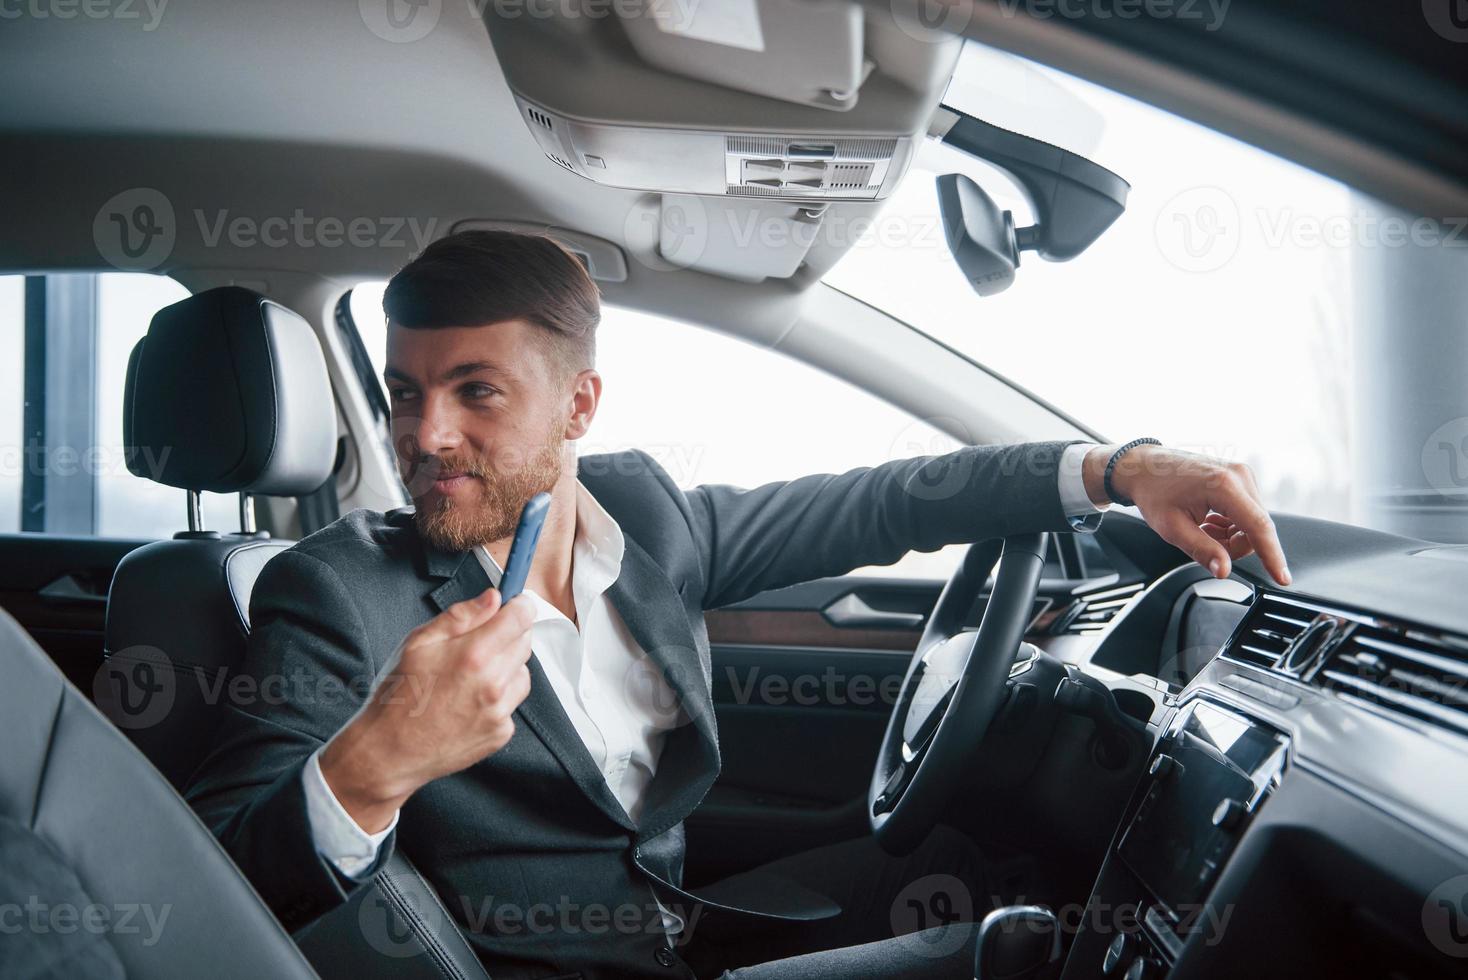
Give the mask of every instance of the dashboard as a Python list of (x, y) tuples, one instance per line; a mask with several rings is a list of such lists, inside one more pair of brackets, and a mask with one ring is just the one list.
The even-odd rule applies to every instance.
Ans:
[(1359, 976), (1406, 978), (1468, 976), (1468, 601), (1468, 551), (1310, 519), (1281, 516), (1275, 520), (1295, 575), (1292, 588), (1276, 588), (1253, 559), (1237, 563), (1235, 578), (1218, 582), (1194, 566), (1180, 567), (1142, 586), (1107, 584), (1084, 595), (1123, 594), (1091, 633), (1080, 667), (1107, 685), (1121, 710), (1147, 729), (1151, 750), (1097, 880), (1089, 916), (1067, 955), (1062, 977)]

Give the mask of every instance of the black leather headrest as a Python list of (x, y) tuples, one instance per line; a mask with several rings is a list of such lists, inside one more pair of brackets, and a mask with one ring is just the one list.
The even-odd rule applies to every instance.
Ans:
[(179, 488), (223, 493), (246, 492), (279, 496), (303, 495), (317, 489), (332, 472), (336, 450), (336, 418), (327, 371), (318, 341), (308, 323), (297, 314), (249, 290), (232, 286), (207, 290), (159, 311), (129, 359), (123, 418), (127, 466), (134, 475)]

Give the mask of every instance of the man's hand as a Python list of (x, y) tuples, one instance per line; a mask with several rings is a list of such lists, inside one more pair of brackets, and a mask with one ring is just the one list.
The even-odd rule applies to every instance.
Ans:
[[(1147, 523), (1162, 537), (1220, 578), (1230, 575), (1232, 561), (1257, 552), (1266, 570), (1279, 584), (1288, 585), (1291, 579), (1275, 528), (1250, 469), (1245, 465), (1145, 444), (1125, 453), (1113, 471), (1112, 483), (1118, 493), (1134, 501)], [(1098, 446), (1087, 453), (1082, 471), (1089, 497), (1099, 505), (1108, 501), (1104, 486), (1104, 469), (1117, 446)]]
[(464, 769), (501, 749), (515, 732), (511, 715), (529, 693), (530, 628), (535, 618), (530, 600), (522, 595), (502, 607), (498, 590), (490, 589), (478, 597), (455, 604), (409, 634), (366, 703), (321, 752), (320, 765), (327, 784), (349, 815), (368, 833), (380, 832), (416, 789), (435, 779)]

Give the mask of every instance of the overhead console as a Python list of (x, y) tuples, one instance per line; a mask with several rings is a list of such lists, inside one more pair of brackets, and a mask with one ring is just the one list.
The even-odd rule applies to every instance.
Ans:
[(616, 187), (665, 193), (797, 202), (874, 201), (889, 195), (905, 173), (955, 65), (961, 41), (900, 25), (891, 13), (835, 0), (629, 0), (511, 18), (486, 5), (485, 22), (525, 124), (551, 162), (586, 179)]

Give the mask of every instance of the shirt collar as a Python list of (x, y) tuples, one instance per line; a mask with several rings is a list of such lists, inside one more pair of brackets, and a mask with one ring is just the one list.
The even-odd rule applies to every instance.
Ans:
[[(579, 607), (582, 596), (598, 596), (612, 585), (619, 576), (625, 549), (625, 537), (619, 525), (581, 482), (576, 480), (576, 526), (573, 546), (572, 591), (577, 597)], [(471, 550), (492, 584), (497, 587), (503, 574), (497, 562), (483, 545), (477, 545)], [(536, 608), (536, 622), (552, 618), (564, 618), (558, 611), (541, 597), (531, 592)]]

